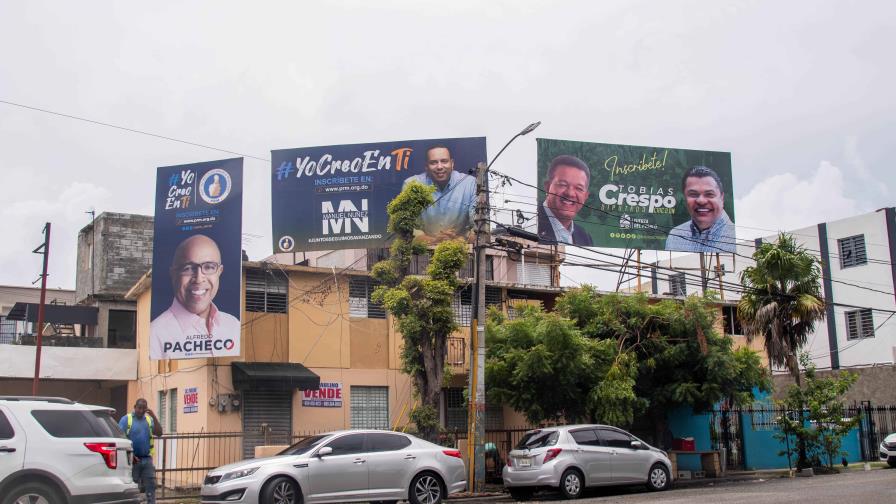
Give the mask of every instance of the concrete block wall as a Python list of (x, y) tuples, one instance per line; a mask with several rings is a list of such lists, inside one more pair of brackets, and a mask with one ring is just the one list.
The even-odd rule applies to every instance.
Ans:
[(101, 213), (92, 224), (84, 227), (78, 235), (76, 294), (79, 303), (91, 296), (101, 299), (117, 299), (122, 297), (152, 265), (153, 217), (141, 215), (114, 213)]

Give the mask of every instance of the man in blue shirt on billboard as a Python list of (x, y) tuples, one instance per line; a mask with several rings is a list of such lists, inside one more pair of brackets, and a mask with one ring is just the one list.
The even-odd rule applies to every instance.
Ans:
[(713, 169), (703, 166), (695, 166), (688, 170), (682, 180), (682, 189), (690, 219), (670, 230), (666, 243), (666, 250), (689, 252), (735, 252), (736, 246), (734, 225), (724, 209), (724, 189), (720, 178)]
[(466, 236), (472, 228), (476, 197), (476, 181), (474, 177), (454, 171), (454, 160), (448, 148), (443, 145), (436, 145), (427, 149), (425, 171), (424, 173), (412, 176), (404, 181), (403, 188), (413, 181), (436, 187), (433, 196), (436, 201), (421, 214), (423, 240), (432, 243), (448, 239)]

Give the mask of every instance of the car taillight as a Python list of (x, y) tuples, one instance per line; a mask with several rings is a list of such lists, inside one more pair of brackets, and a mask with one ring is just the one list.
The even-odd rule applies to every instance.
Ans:
[(562, 449), (560, 448), (550, 448), (552, 449), (548, 449), (545, 455), (543, 462), (543, 464), (546, 463), (555, 458), (561, 453)]
[(83, 443), (90, 451), (100, 454), (103, 457), (104, 461), (108, 468), (113, 469), (117, 469), (117, 447), (115, 443)]
[(443, 450), (442, 453), (450, 457), (455, 457), (459, 459), (462, 459), (460, 450)]

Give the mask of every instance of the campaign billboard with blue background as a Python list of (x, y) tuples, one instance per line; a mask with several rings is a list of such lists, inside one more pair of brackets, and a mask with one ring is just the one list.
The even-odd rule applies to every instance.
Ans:
[(164, 167), (157, 170), (153, 250), (150, 339), (150, 358), (154, 360), (240, 355), (241, 250), (243, 167), (243, 158)]
[[(275, 253), (301, 251), (383, 247), (389, 242), (387, 204), (400, 193), (407, 178), (436, 185), (437, 190), (434, 196), (438, 201), (423, 214), (421, 232), (434, 238), (461, 237), (472, 227), (472, 208), (475, 203), (475, 174), (477, 163), (486, 161), (486, 141), (484, 137), (470, 138), (430, 139), (272, 150), (272, 213), (273, 249)], [(432, 160), (428, 172), (428, 151)], [(441, 162), (435, 157), (445, 157)]]

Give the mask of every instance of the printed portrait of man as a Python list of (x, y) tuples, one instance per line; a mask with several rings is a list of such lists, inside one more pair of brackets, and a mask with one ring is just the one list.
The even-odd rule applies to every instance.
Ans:
[(226, 355), (240, 336), (240, 321), (233, 316), (219, 310), (213, 301), (218, 292), (224, 267), (220, 250), (215, 241), (207, 236), (199, 234), (183, 240), (175, 250), (169, 273), (174, 295), (170, 307), (151, 322), (151, 335), (150, 358), (155, 359)]
[(667, 236), (665, 250), (690, 252), (735, 252), (735, 227), (724, 209), (724, 189), (721, 179), (713, 169), (703, 166), (695, 166), (688, 170), (682, 179), (682, 189), (690, 219), (672, 229)]
[(540, 240), (545, 242), (571, 244), (586, 246), (592, 246), (592, 238), (584, 229), (575, 225), (574, 220), (588, 198), (591, 175), (590, 169), (584, 161), (572, 155), (560, 155), (551, 161), (544, 186), (546, 193), (545, 201), (538, 208), (538, 232)]
[(404, 181), (403, 188), (413, 181), (435, 187), (434, 198), (435, 202), (421, 214), (421, 223), (424, 241), (435, 242), (458, 237), (464, 237), (472, 230), (476, 199), (476, 178), (469, 175), (455, 171), (454, 159), (448, 147), (439, 144), (426, 149), (425, 172), (411, 176)]

